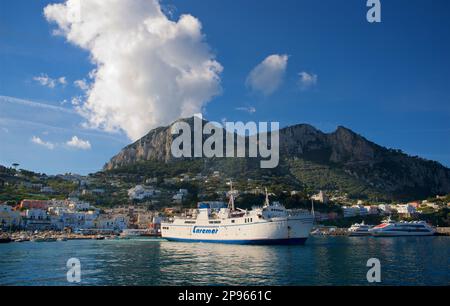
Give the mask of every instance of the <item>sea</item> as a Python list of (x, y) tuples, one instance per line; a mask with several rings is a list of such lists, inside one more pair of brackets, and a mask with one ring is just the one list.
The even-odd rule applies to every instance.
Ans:
[[(176, 286), (181, 285), (272, 285), (280, 286), (359, 285), (377, 286), (381, 285), (419, 285), (446, 286), (450, 285), (450, 237), (326, 237), (310, 237), (304, 246), (253, 246), (220, 244), (172, 242), (156, 239), (75, 240), (51, 242), (29, 242), (0, 244), (0, 285), (61, 285), (66, 286), (93, 285), (97, 286), (112, 285)], [(370, 269), (374, 267), (369, 260), (374, 258), (379, 262), (379, 282), (369, 282), (367, 276)], [(73, 259), (79, 264), (74, 272)], [(74, 273), (78, 274), (80, 279), (73, 278)]]

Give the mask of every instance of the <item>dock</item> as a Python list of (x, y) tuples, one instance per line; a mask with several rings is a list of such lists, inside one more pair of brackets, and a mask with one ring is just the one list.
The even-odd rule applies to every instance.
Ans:
[(437, 235), (442, 236), (450, 236), (450, 227), (437, 227), (436, 230)]

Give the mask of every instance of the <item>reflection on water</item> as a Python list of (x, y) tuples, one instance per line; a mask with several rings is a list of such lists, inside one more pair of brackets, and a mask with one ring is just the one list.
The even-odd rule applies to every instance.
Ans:
[(80, 258), (82, 273), (82, 284), (101, 285), (349, 285), (367, 285), (366, 276), (367, 270), (366, 263), (369, 258), (375, 257), (381, 260), (382, 284), (395, 285), (450, 285), (450, 237), (427, 237), (381, 238), (359, 237), (313, 237), (303, 246), (251, 246), (193, 243), (181, 243), (162, 241), (107, 240), (103, 241), (92, 240), (45, 243), (15, 243), (0, 245), (0, 284), (5, 285), (19, 284), (28, 285), (70, 285), (66, 280), (66, 261), (72, 257)]

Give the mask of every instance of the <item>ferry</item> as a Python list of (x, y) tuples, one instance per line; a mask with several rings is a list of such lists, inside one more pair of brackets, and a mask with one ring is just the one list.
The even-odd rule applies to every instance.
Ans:
[(416, 221), (406, 222), (402, 221), (398, 222), (392, 221), (390, 218), (381, 224), (369, 230), (373, 236), (430, 236), (435, 235), (436, 232), (434, 228), (426, 223), (425, 221)]
[(365, 224), (364, 221), (361, 224), (357, 223), (353, 224), (348, 230), (349, 237), (350, 236), (370, 236), (371, 234), (372, 233), (368, 231), (371, 229), (371, 226)]
[(308, 237), (312, 228), (314, 217), (309, 211), (290, 211), (278, 202), (270, 203), (267, 192), (263, 207), (256, 207), (248, 211), (234, 207), (234, 195), (232, 184), (230, 184), (231, 190), (229, 194), (229, 202), (227, 206), (213, 209), (207, 205), (199, 204), (194, 217), (175, 217), (166, 222), (161, 223), (161, 237), (170, 241), (219, 243), (236, 244), (264, 245), (269, 244), (304, 244)]

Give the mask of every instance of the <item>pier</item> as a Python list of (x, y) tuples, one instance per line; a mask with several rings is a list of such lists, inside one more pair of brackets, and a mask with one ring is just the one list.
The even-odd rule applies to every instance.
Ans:
[(450, 227), (437, 227), (436, 230), (437, 235), (442, 236), (450, 236)]

